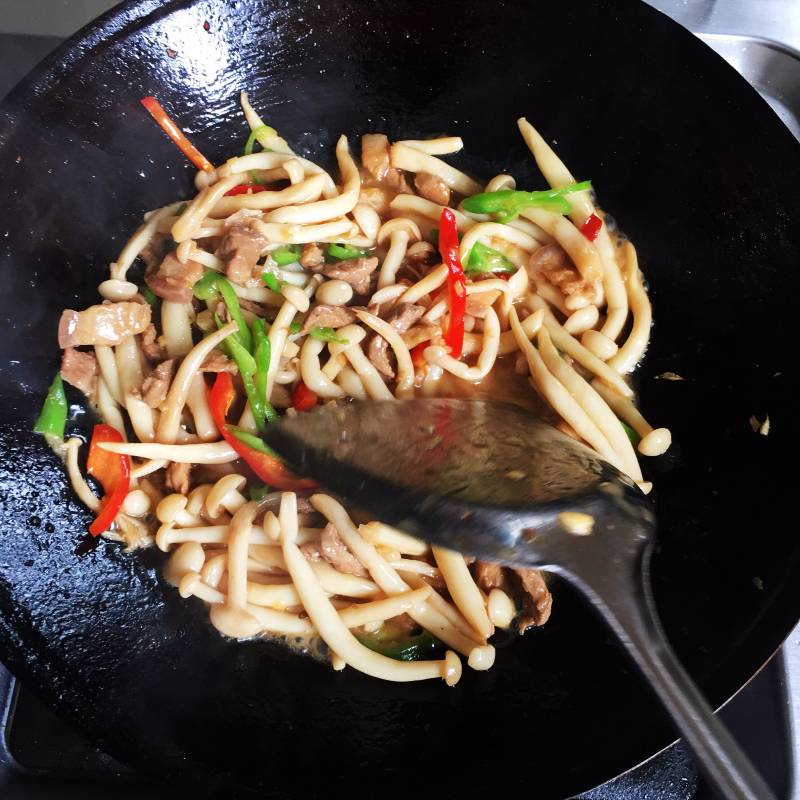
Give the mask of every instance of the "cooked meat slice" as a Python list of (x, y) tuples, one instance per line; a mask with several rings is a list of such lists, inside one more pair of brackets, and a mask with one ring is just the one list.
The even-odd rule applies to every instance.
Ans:
[(151, 310), (149, 305), (135, 302), (124, 301), (94, 305), (81, 312), (68, 309), (63, 311), (60, 319), (58, 334), (59, 345), (62, 349), (84, 345), (96, 345), (113, 346), (118, 344), (127, 336), (143, 333), (150, 323)]
[(342, 540), (333, 524), (328, 523), (321, 533), (319, 545), (322, 558), (340, 572), (355, 575), (359, 577), (368, 577), (369, 573), (357, 558), (351, 553)]
[(539, 248), (532, 253), (529, 260), (529, 272), (534, 280), (544, 278), (561, 292), (565, 298), (573, 297), (584, 305), (594, 302), (596, 294), (594, 286), (590, 283), (583, 279), (566, 252), (557, 244), (550, 244)]
[(488, 310), (502, 293), (496, 289), (488, 292), (483, 292), (467, 295), (465, 313), (478, 318), (484, 318)]
[(188, 463), (170, 462), (166, 468), (165, 473), (165, 484), (167, 488), (185, 495), (188, 494), (190, 486), (190, 475), (192, 464)]
[(169, 237), (165, 234), (156, 233), (142, 250), (139, 254), (139, 256), (145, 264), (147, 268), (156, 268), (166, 255), (168, 242), (170, 241)]
[(303, 543), (299, 548), (307, 560), (317, 562), (322, 560), (322, 554), (320, 548), (320, 543), (319, 538)]
[(476, 561), (474, 566), (475, 578), (479, 586), (484, 592), (488, 592), (492, 589), (501, 587), (504, 583), (503, 568), (501, 565), (491, 562)]
[(438, 258), (438, 254), (434, 245), (426, 241), (422, 240), (408, 245), (404, 259), (404, 262), (408, 264), (423, 264), (426, 266), (432, 266)]
[(415, 175), (414, 185), (421, 196), (437, 204), (447, 206), (450, 202), (451, 192), (450, 188), (443, 179), (435, 175), (425, 172), (420, 172)]
[(401, 337), (408, 348), (411, 349), (425, 342), (437, 343), (441, 339), (442, 335), (441, 328), (437, 325), (426, 323), (422, 323), (411, 328), (408, 332), (401, 334)]
[(213, 349), (201, 364), (199, 370), (201, 372), (209, 372), (214, 373), (227, 372), (233, 375), (238, 374), (238, 367), (235, 362), (228, 358), (219, 350)]
[(259, 317), (266, 317), (267, 311), (265, 307), (259, 303), (243, 298), (239, 297), (238, 301), (241, 309), (248, 311)]
[(391, 168), (384, 179), (384, 183), (395, 192), (399, 194), (413, 194), (413, 190), (408, 182), (405, 174), (402, 170), (395, 168)]
[(157, 332), (155, 327), (151, 322), (142, 334), (141, 345), (142, 352), (149, 363), (153, 364), (161, 362), (167, 358), (167, 350), (158, 343), (157, 338)]
[(170, 252), (164, 258), (158, 267), (149, 267), (145, 274), (145, 282), (156, 295), (168, 301), (179, 303), (189, 303), (192, 298), (192, 286), (203, 276), (203, 268), (200, 263), (190, 259), (185, 264), (180, 262), (174, 252)]
[[(425, 307), (413, 304), (405, 303), (396, 306), (385, 320), (401, 334), (405, 332), (415, 324), (425, 312)], [(368, 344), (368, 356), (371, 362), (384, 377), (393, 378), (395, 374), (389, 355), (389, 344), (382, 336), (375, 334)]]
[(96, 391), (97, 385), (98, 364), (95, 355), (91, 353), (78, 351), (72, 348), (68, 348), (63, 351), (61, 366), (61, 374), (63, 379), (73, 386), (79, 389), (87, 398), (92, 399)]
[(438, 252), (432, 244), (426, 241), (419, 241), (409, 245), (403, 260), (398, 270), (398, 282), (405, 280), (415, 283), (424, 277), (430, 270), (432, 266), (440, 261)]
[(372, 273), (376, 270), (378, 263), (378, 257), (363, 257), (358, 259), (346, 260), (324, 265), (321, 272), (327, 277), (342, 280), (350, 284), (353, 288), (355, 294), (363, 295), (369, 292)]
[(550, 617), (552, 606), (552, 595), (547, 587), (541, 572), (535, 569), (515, 569), (514, 571), (519, 577), (523, 588), (526, 593), (524, 610), (518, 621), (519, 631), (522, 635), (530, 627), (544, 625)]
[(314, 268), (320, 267), (324, 261), (324, 256), (323, 251), (319, 246), (314, 243), (308, 243), (303, 245), (302, 252), (299, 261), (302, 267), (318, 271)]
[(306, 334), (315, 327), (325, 327), (338, 328), (351, 323), (355, 321), (355, 315), (349, 308), (341, 306), (333, 306), (321, 304), (314, 307), (307, 316), (300, 331), (301, 334)]
[(362, 138), (362, 163), (376, 181), (384, 182), (390, 188), (399, 193), (411, 193), (411, 189), (402, 171), (391, 166), (388, 136), (382, 134), (365, 134)]
[(384, 179), (391, 167), (388, 137), (384, 134), (372, 134), (363, 134), (362, 139), (361, 161), (363, 165), (369, 172), (375, 180), (380, 181)]
[(367, 204), (371, 207), (382, 217), (388, 216), (390, 209), (390, 204), (393, 194), (383, 188), (377, 187), (362, 187), (359, 198), (359, 202)]
[(387, 379), (391, 379), (395, 377), (395, 371), (391, 360), (389, 356), (389, 347), (387, 341), (379, 335), (375, 334), (370, 341), (368, 347), (368, 357), (370, 361), (380, 374)]
[(175, 359), (169, 359), (159, 364), (149, 376), (144, 379), (141, 388), (141, 392), (142, 398), (146, 404), (152, 408), (157, 409), (161, 407), (165, 400), (175, 371), (176, 364)]
[(253, 229), (248, 222), (237, 222), (229, 227), (218, 248), (216, 255), (226, 262), (226, 275), (233, 282), (243, 286), (258, 285), (260, 270), (257, 265), (258, 260), (267, 244), (265, 237), (259, 232)]

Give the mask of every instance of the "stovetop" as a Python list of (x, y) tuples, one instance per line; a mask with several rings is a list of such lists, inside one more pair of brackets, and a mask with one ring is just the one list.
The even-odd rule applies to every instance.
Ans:
[[(113, 792), (116, 800), (175, 800), (183, 795), (177, 789), (156, 785), (88, 744), (65, 723), (55, 717), (0, 665), (0, 796), (5, 800), (100, 800)], [(648, 0), (651, 4), (691, 30), (723, 57), (755, 87), (800, 141), (800, 0)], [(778, 655), (721, 712), (723, 718), (779, 797), (800, 800), (800, 625)], [(67, 36), (115, 3), (103, 0), (0, 0), (0, 97)], [(685, 748), (679, 743), (615, 780), (587, 792), (574, 800), (711, 800), (714, 796), (699, 776)]]

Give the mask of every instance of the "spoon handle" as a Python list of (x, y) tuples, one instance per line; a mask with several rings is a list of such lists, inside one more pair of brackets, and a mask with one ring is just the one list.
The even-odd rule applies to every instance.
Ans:
[(579, 579), (580, 590), (589, 595), (596, 609), (604, 618), (652, 688), (690, 748), (707, 777), (727, 800), (775, 800), (775, 795), (755, 769), (720, 719), (715, 714), (681, 664), (668, 643), (658, 618), (650, 587), (649, 568), (650, 548), (646, 548), (635, 569), (627, 577), (617, 574), (613, 579), (601, 581), (601, 585), (589, 586)]

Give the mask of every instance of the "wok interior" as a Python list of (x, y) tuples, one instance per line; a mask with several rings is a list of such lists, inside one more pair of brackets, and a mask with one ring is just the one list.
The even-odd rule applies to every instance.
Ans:
[[(796, 619), (797, 603), (787, 590), (799, 573), (796, 539), (786, 524), (783, 470), (798, 425), (790, 413), (789, 338), (770, 334), (797, 287), (798, 248), (787, 231), (800, 202), (785, 178), (800, 167), (796, 146), (751, 91), (714, 56), (654, 12), (636, 5), (599, 3), (537, 11), (536, 28), (547, 31), (548, 47), (531, 56), (531, 10), (435, 6), (420, 19), (393, 5), (282, 8), (258, 2), (236, 9), (199, 4), (163, 7), (115, 38), (116, 21), (135, 18), (142, 6), (131, 4), (86, 37), (98, 47), (82, 56), (70, 48), (35, 78), (37, 98), (25, 86), (5, 103), (0, 167), (8, 179), (2, 193), (8, 235), (0, 239), (6, 333), (2, 340), (4, 549), (9, 557), (0, 569), (0, 644), (7, 664), (114, 753), (156, 773), (230, 776), (242, 785), (295, 786), (313, 752), (320, 783), (368, 763), (392, 780), (435, 769), (428, 787), (524, 786), (534, 773), (542, 796), (563, 796), (611, 776), (671, 740), (669, 730), (586, 611), (559, 585), (557, 610), (548, 628), (511, 644), (491, 673), (473, 675), (449, 693), (436, 685), (392, 686), (349, 673), (338, 675), (262, 641), (245, 647), (217, 639), (196, 608), (190, 611), (159, 584), (148, 555), (132, 560), (105, 542), (83, 559), (74, 556), (75, 536), (88, 518), (67, 493), (59, 463), (28, 430), (56, 363), (51, 338), (66, 296), (86, 306), (108, 261), (143, 209), (158, 206), (189, 186), (190, 172), (136, 108), (138, 97), (155, 92), (171, 108), (183, 108), (185, 130), (215, 161), (234, 149), (235, 95), (245, 84), (297, 148), (321, 159), (336, 132), (361, 133), (364, 118), (393, 137), (429, 136), (457, 128), (468, 140), (461, 168), (485, 175), (505, 169), (533, 188), (539, 184), (512, 122), (531, 107), (574, 171), (592, 176), (605, 207), (616, 210), (636, 244), (655, 306), (656, 328), (638, 384), (644, 411), (671, 422), (676, 454), (654, 465), (661, 542), (653, 579), (669, 638), (713, 702), (721, 702), (761, 665)], [(754, 435), (747, 419), (769, 413), (774, 423), (770, 438)], [(772, 145), (754, 152), (746, 144), (755, 131)], [(704, 84), (737, 103), (710, 100)], [(668, 370), (687, 380), (656, 379)]]

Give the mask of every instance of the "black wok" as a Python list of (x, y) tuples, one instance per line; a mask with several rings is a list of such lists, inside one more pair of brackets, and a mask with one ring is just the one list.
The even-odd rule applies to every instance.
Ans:
[[(725, 702), (769, 658), (800, 615), (800, 545), (793, 520), (793, 449), (798, 434), (790, 316), (799, 291), (800, 149), (775, 116), (749, 87), (702, 43), (645, 5), (628, 1), (536, 4), (383, 2), (138, 2), (125, 3), (63, 46), (8, 97), (0, 121), (0, 303), (2, 307), (0, 435), (0, 656), (12, 670), (109, 753), (171, 781), (198, 779), (208, 788), (265, 787), (290, 793), (366, 784), (374, 795), (534, 788), (538, 798), (561, 798), (609, 778), (670, 743), (671, 729), (594, 621), (563, 586), (555, 586), (555, 612), (548, 626), (502, 648), (490, 673), (468, 673), (458, 686), (383, 684), (349, 670), (341, 674), (266, 642), (235, 643), (216, 636), (199, 604), (184, 602), (157, 577), (158, 553), (127, 554), (106, 541), (82, 558), (74, 550), (90, 516), (70, 493), (58, 461), (29, 429), (58, 362), (54, 330), (60, 309), (94, 303), (96, 285), (144, 210), (189, 192), (191, 170), (138, 105), (138, 97), (155, 93), (209, 158), (218, 161), (241, 148), (246, 132), (236, 101), (243, 87), (287, 139), (308, 155), (329, 161), (335, 136), (379, 129), (396, 136), (460, 133), (467, 143), (461, 166), (483, 177), (508, 170), (527, 188), (542, 186), (513, 122), (525, 113), (546, 133), (577, 177), (593, 179), (601, 199), (637, 245), (656, 308), (653, 342), (637, 381), (646, 415), (674, 430), (673, 454), (648, 464), (657, 488), (660, 547), (653, 570), (659, 611), (677, 652), (714, 704)], [(771, 436), (754, 435), (747, 419), (770, 413)], [(658, 379), (666, 370), (682, 375), (684, 382)]]

